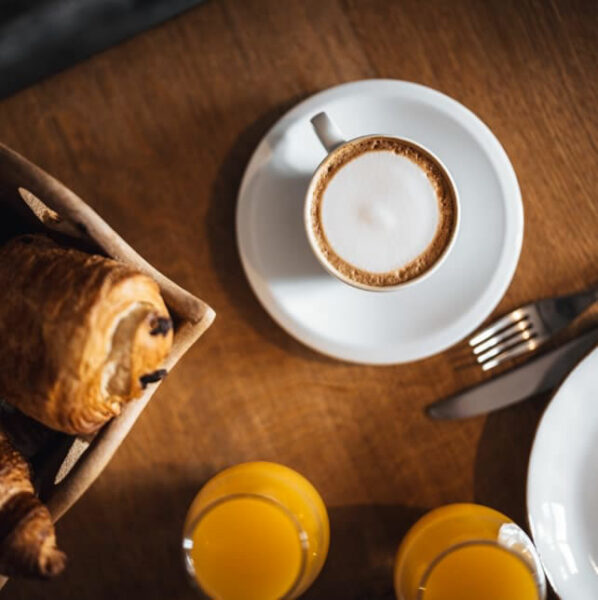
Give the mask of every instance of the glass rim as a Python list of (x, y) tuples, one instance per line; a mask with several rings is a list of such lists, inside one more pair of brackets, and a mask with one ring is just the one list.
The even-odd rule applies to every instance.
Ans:
[(516, 559), (524, 566), (531, 576), (533, 581), (537, 596), (537, 600), (544, 600), (544, 596), (536, 578), (536, 575), (533, 569), (522, 556), (508, 547), (494, 540), (479, 538), (456, 543), (451, 545), (435, 556), (424, 572), (418, 584), (417, 600), (424, 600), (425, 586), (429, 578), (434, 570), (446, 557), (459, 550), (466, 547), (484, 545), (499, 548)]
[(300, 562), (297, 574), (288, 590), (281, 596), (280, 600), (291, 600), (292, 596), (299, 587), (306, 573), (309, 548), (309, 537), (297, 518), (284, 504), (268, 495), (257, 493), (235, 493), (223, 496), (209, 503), (184, 527), (182, 539), (182, 550), (186, 573), (200, 593), (206, 600), (211, 598), (203, 588), (196, 573), (190, 551), (193, 545), (192, 533), (203, 519), (216, 508), (231, 501), (242, 499), (251, 499), (261, 501), (277, 508), (291, 521), (297, 533), (300, 551)]

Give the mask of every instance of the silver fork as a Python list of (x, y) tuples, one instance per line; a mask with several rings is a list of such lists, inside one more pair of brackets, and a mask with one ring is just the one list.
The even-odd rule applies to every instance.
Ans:
[(475, 335), (469, 342), (476, 360), (485, 371), (492, 369), (506, 360), (535, 350), (553, 335), (564, 328), (598, 299), (598, 284), (588, 289), (577, 293), (544, 299), (524, 305), (512, 311)]

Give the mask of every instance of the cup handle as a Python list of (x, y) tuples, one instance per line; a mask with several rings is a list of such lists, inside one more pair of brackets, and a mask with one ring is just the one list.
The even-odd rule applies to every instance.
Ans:
[(338, 147), (346, 142), (346, 140), (338, 128), (325, 112), (320, 112), (311, 118), (311, 123), (318, 138), (328, 153), (330, 153)]

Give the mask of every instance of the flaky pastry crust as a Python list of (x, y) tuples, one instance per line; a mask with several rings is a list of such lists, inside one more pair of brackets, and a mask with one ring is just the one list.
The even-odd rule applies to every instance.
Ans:
[(54, 429), (70, 433), (91, 433), (120, 412), (122, 405), (140, 394), (148, 382), (160, 379), (165, 372), (158, 368), (172, 347), (172, 323), (156, 282), (149, 277), (115, 260), (62, 247), (44, 235), (25, 235), (10, 241), (0, 249), (0, 336), (3, 346), (0, 356), (0, 395), (24, 413)]
[(24, 458), (12, 445), (0, 425), (0, 573), (7, 576), (39, 577), (43, 578), (55, 576), (63, 570), (66, 562), (66, 556), (56, 546), (55, 532), (49, 511), (35, 495), (30, 476), (29, 466)]

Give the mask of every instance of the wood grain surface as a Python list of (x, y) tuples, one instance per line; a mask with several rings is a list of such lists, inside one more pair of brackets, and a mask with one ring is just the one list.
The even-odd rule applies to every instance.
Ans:
[(214, 0), (0, 103), (1, 140), (61, 179), (89, 203), (152, 264), (217, 309), (217, 321), (164, 383), (103, 475), (58, 525), (59, 541), (71, 560), (66, 573), (52, 583), (11, 581), (3, 593), (7, 598), (148, 599), (194, 599), (185, 579), (179, 548), (185, 510), (204, 480), (227, 465), (253, 459), (277, 460), (301, 471), (318, 487), (331, 511), (332, 547), (325, 569), (306, 599), (381, 599), (390, 592), (392, 555), (405, 530), (426, 510), (448, 502), (473, 500), (498, 508), (525, 524), (524, 482), (534, 430), (547, 398), (538, 398), (484, 418), (448, 423), (431, 422), (422, 414), (423, 405), (483, 378), (477, 369), (457, 369), (459, 349), (412, 364), (385, 368), (353, 366), (327, 359), (301, 346), (275, 325), (251, 294), (237, 255), (233, 225), (237, 189), (245, 165), (258, 140), (283, 112), (310, 94), (350, 79), (385, 77), (415, 81), (443, 91), (471, 108), (493, 129), (512, 160), (522, 188), (527, 228), (517, 273), (496, 314), (541, 296), (580, 289), (598, 278), (598, 199), (594, 178), (598, 170), (598, 6), (593, 0), (548, 2), (512, 0), (407, 1), (309, 0)]

